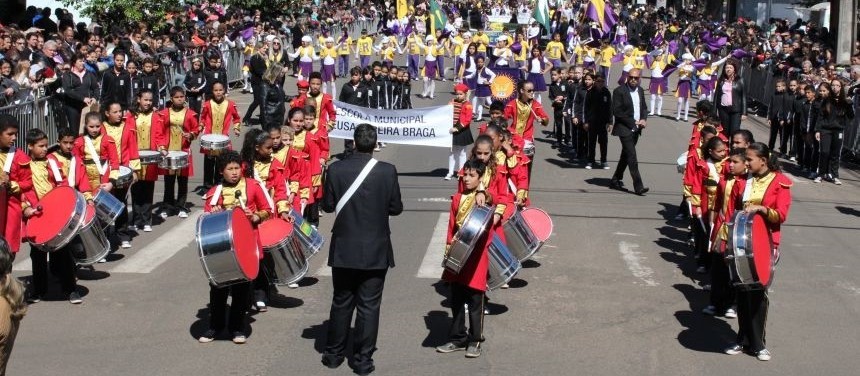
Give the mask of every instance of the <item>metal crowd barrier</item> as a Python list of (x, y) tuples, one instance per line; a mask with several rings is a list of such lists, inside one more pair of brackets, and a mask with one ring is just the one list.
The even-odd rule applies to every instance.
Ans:
[[(775, 84), (772, 72), (769, 66), (765, 66), (751, 67), (749, 63), (744, 63), (742, 70), (742, 77), (746, 85), (748, 101), (756, 101), (758, 109), (757, 114), (761, 115), (766, 114), (766, 110), (775, 89)], [(852, 157), (856, 158), (860, 157), (860, 99), (855, 99), (855, 119), (847, 126), (843, 135), (843, 154), (848, 154)]]
[(0, 114), (6, 114), (11, 115), (19, 120), (19, 132), (16, 143), (16, 147), (26, 151), (26, 143), (25, 136), (28, 131), (32, 129), (41, 129), (47, 134), (49, 142), (53, 143), (57, 139), (58, 133), (58, 128), (55, 124), (66, 124), (65, 116), (62, 110), (62, 105), (51, 96), (46, 97), (39, 97), (34, 100), (12, 106), (0, 107)]

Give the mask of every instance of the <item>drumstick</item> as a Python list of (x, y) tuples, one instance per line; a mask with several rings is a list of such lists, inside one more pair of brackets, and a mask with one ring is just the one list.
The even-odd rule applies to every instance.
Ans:
[(235, 198), (239, 201), (240, 205), (243, 209), (243, 210), (247, 210), (246, 204), (244, 199), (242, 196), (242, 192), (237, 190), (234, 194)]

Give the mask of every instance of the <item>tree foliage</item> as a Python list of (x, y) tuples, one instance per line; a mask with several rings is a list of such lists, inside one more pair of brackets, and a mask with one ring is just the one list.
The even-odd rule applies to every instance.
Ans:
[(141, 21), (151, 24), (155, 24), (164, 19), (165, 14), (169, 11), (174, 9), (178, 6), (178, 2), (174, 0), (148, 0), (144, 1), (136, 0), (60, 0), (64, 5), (74, 7), (81, 10), (83, 14), (107, 24), (122, 23)]

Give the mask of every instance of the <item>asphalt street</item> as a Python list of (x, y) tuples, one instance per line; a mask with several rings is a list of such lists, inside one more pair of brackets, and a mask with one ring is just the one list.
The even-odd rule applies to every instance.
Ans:
[[(720, 351), (735, 338), (736, 320), (701, 315), (708, 296), (687, 245), (686, 222), (674, 221), (682, 183), (674, 163), (686, 144), (692, 123), (674, 121), (674, 98), (667, 94), (663, 112), (673, 118), (651, 118), (639, 144), (640, 169), (650, 192), (644, 197), (607, 188), (612, 170), (587, 170), (560, 154), (540, 135), (530, 192), (534, 205), (551, 213), (555, 227), (552, 237), (506, 289), (490, 293), (492, 314), (485, 318), (485, 347), (480, 359), (465, 359), (463, 353), (437, 354), (433, 347), (445, 343), (451, 315), (435, 261), (440, 254), (454, 182), (441, 180), (447, 166), (447, 149), (390, 145), (375, 156), (398, 167), (405, 211), (391, 220), (397, 267), (389, 271), (384, 295), (376, 365), (378, 375), (810, 375), (857, 375), (860, 331), (856, 318), (860, 310), (860, 210), (860, 178), (856, 172), (842, 169), (843, 187), (794, 177), (793, 206), (783, 232), (782, 256), (772, 289), (766, 339), (774, 359), (763, 363), (748, 355), (726, 356)], [(349, 375), (346, 364), (332, 371), (319, 364), (332, 290), (330, 272), (325, 266), (327, 248), (310, 261), (310, 272), (297, 290), (284, 289), (267, 313), (252, 314), (248, 344), (235, 346), (227, 337), (206, 345), (196, 342), (207, 326), (208, 289), (194, 242), (194, 221), (203, 201), (192, 195), (193, 215), (189, 219), (170, 218), (134, 239), (132, 249), (120, 251), (93, 271), (81, 270), (78, 275), (85, 303), (70, 306), (54, 281), (49, 299), (31, 306), (23, 320), (8, 368), (9, 375)], [(451, 82), (439, 82), (435, 101), (413, 98), (414, 107), (444, 104), (450, 99)], [(30, 277), (26, 246), (15, 265), (15, 276)], [(614, 170), (621, 149), (616, 138), (609, 137), (609, 163)], [(252, 99), (235, 90), (230, 95), (243, 112)], [(751, 119), (743, 124), (764, 140), (764, 127)], [(322, 217), (320, 232), (328, 238), (333, 215)], [(287, 79), (288, 94), (294, 94), (294, 79)], [(192, 189), (202, 181), (198, 174), (191, 179)], [(341, 142), (334, 140), (333, 153), (343, 148)], [(420, 92), (420, 82), (413, 82), (413, 91)], [(162, 197), (160, 182), (155, 197)]]

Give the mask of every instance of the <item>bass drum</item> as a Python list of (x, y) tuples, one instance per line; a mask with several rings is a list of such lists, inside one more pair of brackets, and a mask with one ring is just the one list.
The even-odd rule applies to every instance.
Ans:
[(734, 221), (729, 224), (730, 242), (726, 248), (725, 257), (729, 267), (731, 280), (735, 286), (747, 289), (767, 289), (773, 281), (774, 271), (774, 249), (772, 235), (763, 216), (758, 213), (747, 213), (740, 211), (735, 214)]
[(87, 210), (87, 203), (83, 195), (73, 188), (66, 186), (60, 186), (49, 191), (39, 202), (37, 206), (40, 210), (28, 220), (24, 236), (26, 240), (36, 247), (46, 251), (54, 251), (68, 244), (77, 234), (83, 225)]
[(489, 261), (487, 285), (488, 290), (494, 290), (508, 283), (522, 268), (520, 261), (513, 255), (503, 241), (499, 237), (494, 234), (491, 242), (489, 246), (488, 257)]
[(84, 223), (78, 234), (81, 241), (83, 254), (75, 254), (74, 257), (77, 264), (85, 266), (93, 264), (106, 257), (110, 251), (110, 245), (100, 224), (97, 215), (95, 206), (88, 204)]
[(454, 236), (450, 249), (444, 258), (442, 266), (453, 273), (458, 274), (463, 267), (467, 262), (480, 237), (484, 234), (493, 218), (493, 210), (489, 207), (475, 205), (467, 215), (462, 226)]
[(292, 224), (280, 218), (272, 218), (261, 223), (258, 228), (262, 247), (264, 252), (263, 267), (272, 282), (277, 285), (287, 285), (301, 280), (308, 271), (308, 264), (304, 254), (293, 237), (294, 232)]
[(199, 217), (197, 224), (196, 240), (198, 244), (199, 256), (205, 274), (210, 283), (217, 287), (222, 287), (254, 280), (259, 272), (259, 258), (260, 252), (256, 236), (251, 223), (240, 208), (221, 212), (205, 214)]

